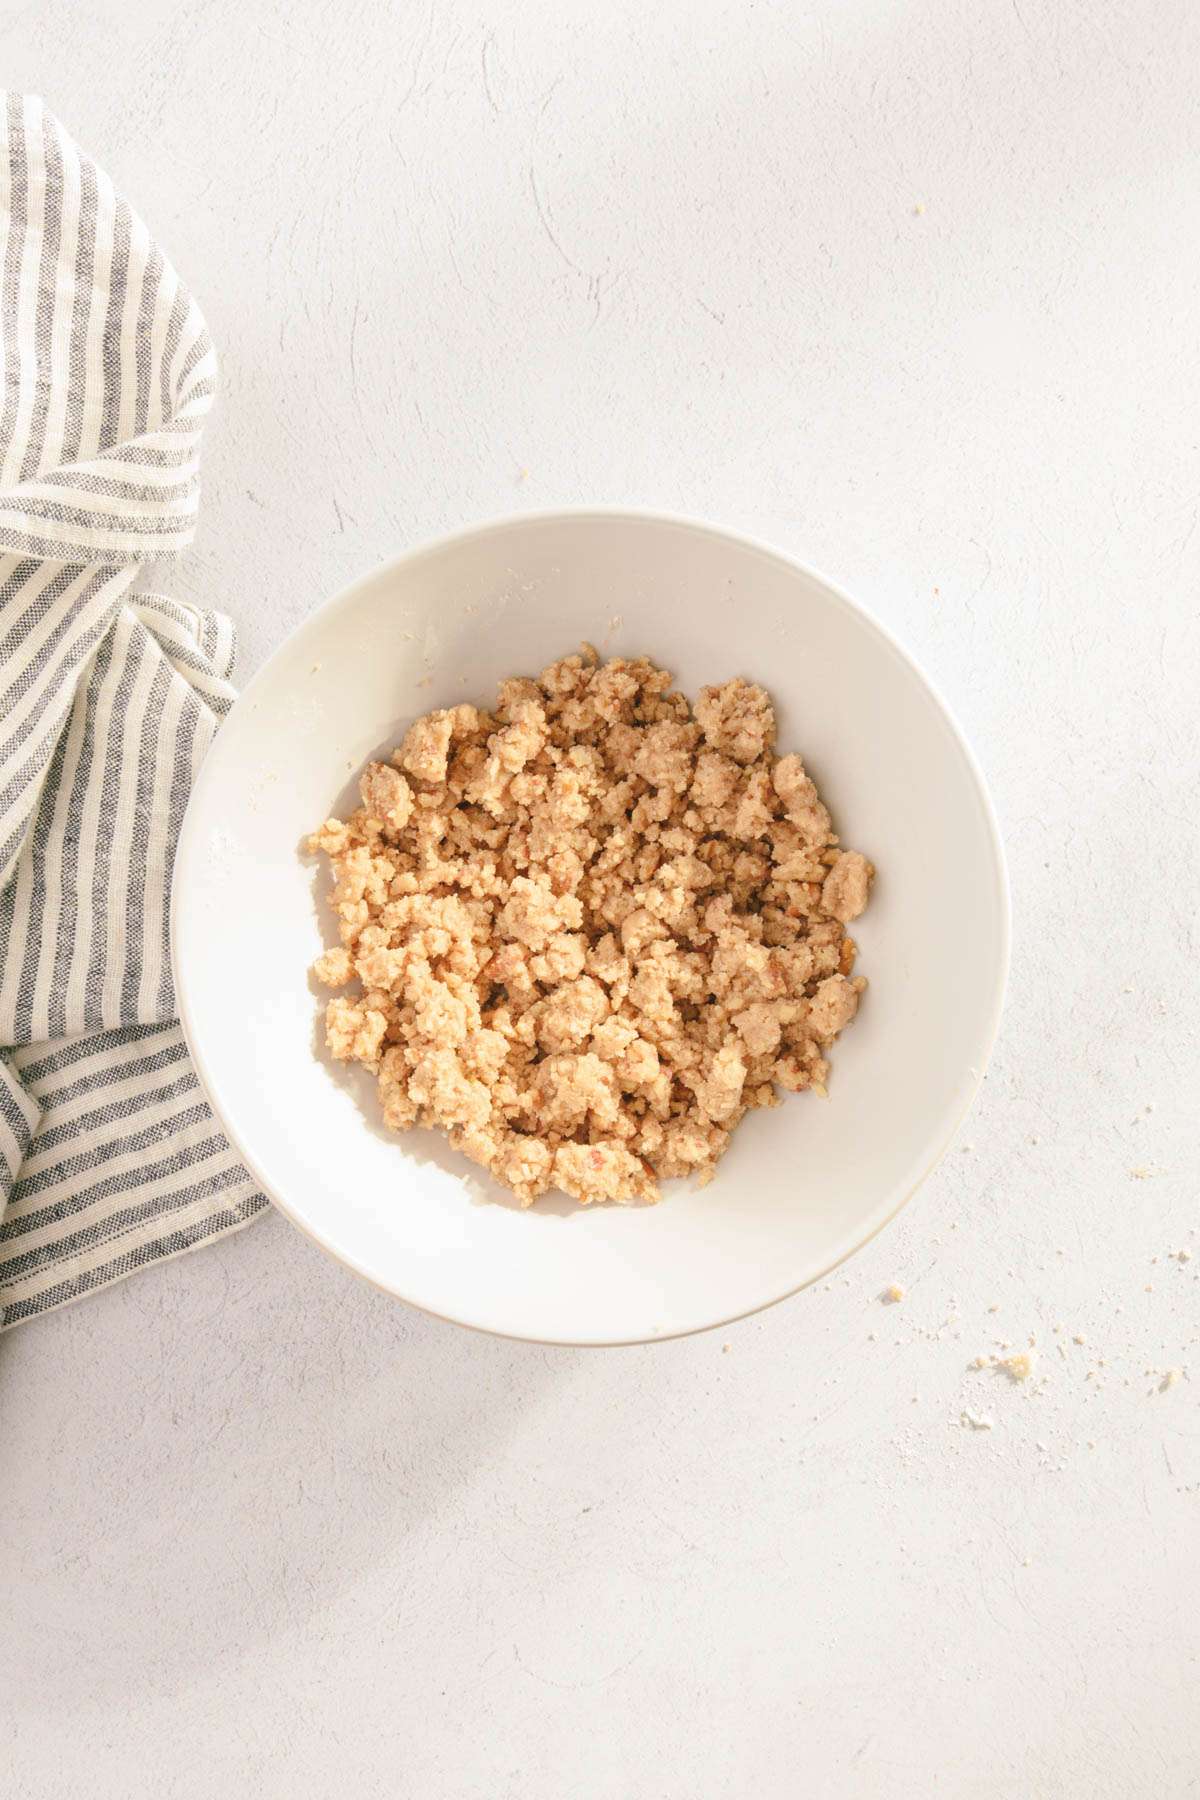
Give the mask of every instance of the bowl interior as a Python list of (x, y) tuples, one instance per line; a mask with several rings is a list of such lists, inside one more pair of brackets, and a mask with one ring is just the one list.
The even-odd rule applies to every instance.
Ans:
[[(760, 546), (696, 524), (641, 515), (594, 513), (522, 518), (467, 533), (379, 569), (309, 619), (258, 674), (218, 736), (192, 795), (175, 872), (173, 942), (180, 1008), (199, 1074), (225, 1127), (265, 1189), (304, 1230), (375, 1283), (443, 1317), (506, 1334), (570, 1343), (637, 1341), (722, 1323), (796, 1290), (866, 1241), (894, 1212), (936, 1160), (977, 1086), (997, 1023), (1007, 955), (1007, 900), (1001, 853), (980, 776), (942, 705), (910, 661), (868, 617), (815, 576)], [(393, 745), (416, 714), (468, 698), (488, 702), (503, 676), (537, 669), (587, 639), (604, 654), (651, 654), (688, 693), (739, 673), (764, 682), (777, 702), (780, 749), (801, 751), (847, 845), (870, 854), (879, 871), (871, 907), (854, 929), (869, 987), (857, 1020), (835, 1047), (829, 1101), (803, 1094), (745, 1120), (707, 1189), (670, 1183), (658, 1208), (510, 1207), (479, 1170), (429, 1132), (395, 1138), (378, 1124), (371, 1078), (325, 1058), (307, 966), (334, 937), (323, 868), (300, 854), (300, 839), (329, 813), (354, 803), (356, 773), (367, 756)]]

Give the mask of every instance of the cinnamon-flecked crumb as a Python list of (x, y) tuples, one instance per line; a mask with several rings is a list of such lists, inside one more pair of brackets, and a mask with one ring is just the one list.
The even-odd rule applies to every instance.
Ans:
[(385, 1123), (397, 1130), (433, 1125), (527, 1204), (554, 1187), (580, 1201), (653, 1202), (662, 1178), (693, 1173), (707, 1181), (746, 1111), (778, 1103), (778, 1089), (825, 1091), (830, 1043), (853, 1017), (866, 982), (852, 974), (856, 947), (844, 927), (864, 910), (874, 869), (864, 856), (841, 850), (828, 814), (798, 755), (775, 757), (775, 714), (765, 690), (740, 678), (703, 690), (693, 708), (649, 659), (599, 661), (590, 651), (502, 684), (492, 713), (464, 704), (417, 719), (387, 763), (371, 763), (361, 779), (362, 806), (346, 821), (328, 820), (309, 841), (330, 859), (340, 944), (319, 958), (312, 973), (328, 987), (355, 987), (327, 1004), (328, 1048), (376, 1073)]

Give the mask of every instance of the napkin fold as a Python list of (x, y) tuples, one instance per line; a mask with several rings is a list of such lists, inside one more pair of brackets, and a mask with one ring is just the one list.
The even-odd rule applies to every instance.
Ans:
[(0, 1329), (246, 1224), (268, 1205), (216, 1126), (175, 1021), (168, 937), (170, 874), (192, 777), (232, 699), (233, 631), (228, 619), (138, 588), (143, 563), (176, 556), (193, 537), (199, 498), (198, 450), (215, 383), (215, 356), (200, 310), (141, 221), (35, 97), (0, 94), (0, 343), (3, 377), (0, 399)]

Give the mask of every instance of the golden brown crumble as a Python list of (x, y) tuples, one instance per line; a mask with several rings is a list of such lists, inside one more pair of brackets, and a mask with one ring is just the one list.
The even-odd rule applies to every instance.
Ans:
[(362, 806), (345, 822), (330, 818), (309, 843), (329, 856), (341, 943), (318, 959), (313, 972), (328, 987), (357, 986), (327, 1003), (327, 1045), (336, 1058), (361, 1062), (376, 1073), (385, 1122), (396, 1130), (433, 1125), (527, 1204), (554, 1187), (579, 1201), (657, 1201), (662, 1177), (710, 1175), (746, 1110), (777, 1104), (777, 1089), (824, 1091), (830, 1042), (854, 1016), (865, 981), (852, 976), (855, 948), (845, 928), (866, 906), (873, 867), (861, 854), (840, 850), (828, 813), (797, 755), (774, 756), (775, 716), (767, 693), (740, 678), (702, 690), (694, 708), (649, 659), (599, 661), (590, 650), (502, 684), (493, 713), (464, 704), (417, 719), (388, 763), (371, 763), (361, 779)]

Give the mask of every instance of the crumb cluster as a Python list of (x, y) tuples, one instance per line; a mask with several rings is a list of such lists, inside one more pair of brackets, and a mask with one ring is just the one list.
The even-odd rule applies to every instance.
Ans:
[(856, 948), (845, 927), (865, 908), (873, 869), (864, 856), (840, 849), (827, 812), (798, 755), (774, 755), (775, 715), (765, 690), (740, 679), (703, 689), (694, 707), (647, 658), (603, 663), (588, 650), (501, 685), (493, 712), (463, 704), (419, 718), (387, 763), (370, 763), (361, 780), (362, 805), (346, 822), (330, 818), (309, 842), (331, 859), (340, 942), (314, 965), (320, 982), (353, 990), (329, 1001), (325, 1025), (331, 1053), (375, 1071), (385, 1122), (396, 1130), (433, 1125), (527, 1204), (554, 1187), (581, 1201), (657, 1201), (659, 1179), (694, 1174), (707, 1179), (747, 1110), (777, 1104), (777, 1088), (824, 1092), (830, 1043), (855, 1014), (864, 981), (852, 975)]

